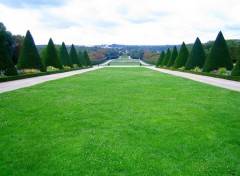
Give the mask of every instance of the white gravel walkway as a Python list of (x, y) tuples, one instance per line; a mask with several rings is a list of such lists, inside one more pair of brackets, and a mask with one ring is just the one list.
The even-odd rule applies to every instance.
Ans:
[(151, 69), (151, 70), (155, 70), (160, 72), (169, 74), (186, 78), (196, 81), (209, 84), (212, 85), (224, 88), (236, 91), (240, 91), (240, 82), (234, 81), (218, 78), (211, 77), (207, 76), (193, 74), (189, 73), (174, 71), (164, 69), (156, 68), (152, 66), (153, 67), (145, 67)]
[(92, 68), (87, 69), (72, 71), (63, 73), (59, 73), (50, 75), (41, 76), (30, 78), (23, 79), (19, 80), (11, 81), (0, 83), (0, 93), (6, 92), (19, 89), (22, 88), (31, 86), (42, 83), (47, 81), (54, 80), (61, 78), (68, 77), (74, 75), (83, 73), (91, 71), (102, 68), (103, 67), (94, 67)]

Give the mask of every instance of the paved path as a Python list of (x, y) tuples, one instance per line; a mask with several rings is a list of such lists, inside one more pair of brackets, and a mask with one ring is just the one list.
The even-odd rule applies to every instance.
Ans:
[(240, 91), (240, 82), (223, 79), (206, 76), (193, 74), (189, 73), (174, 71), (164, 69), (156, 68), (152, 66), (153, 67), (145, 67), (147, 68), (158, 71), (160, 72), (169, 74), (186, 78), (196, 81), (205, 83), (216, 86), (232, 90), (239, 91)]
[(19, 80), (12, 81), (0, 83), (0, 93), (6, 92), (19, 89), (22, 88), (31, 86), (42, 83), (47, 81), (54, 80), (61, 78), (68, 77), (74, 75), (83, 73), (91, 71), (102, 68), (103, 67), (94, 67), (92, 68), (87, 69), (72, 71), (63, 73), (59, 73), (50, 75), (41, 76), (30, 78), (23, 79)]

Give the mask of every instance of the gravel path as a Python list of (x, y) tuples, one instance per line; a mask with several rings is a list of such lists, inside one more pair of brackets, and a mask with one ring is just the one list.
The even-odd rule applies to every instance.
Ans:
[(54, 80), (61, 78), (68, 77), (74, 75), (83, 73), (91, 71), (102, 68), (103, 67), (95, 67), (87, 69), (72, 71), (63, 73), (59, 73), (55, 74), (42, 76), (30, 78), (18, 80), (6, 82), (0, 83), (0, 93), (6, 92), (19, 89), (22, 88), (31, 86), (42, 83), (47, 81)]
[(224, 88), (236, 91), (240, 91), (240, 82), (234, 81), (223, 79), (211, 77), (208, 76), (198, 75), (187, 73), (182, 72), (174, 71), (163, 69), (152, 67), (145, 67), (147, 68), (158, 71), (160, 72), (169, 74), (186, 78), (196, 81), (209, 84), (212, 85)]

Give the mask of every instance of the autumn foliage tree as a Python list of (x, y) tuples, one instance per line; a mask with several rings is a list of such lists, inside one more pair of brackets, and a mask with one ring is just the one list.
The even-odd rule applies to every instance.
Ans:
[(34, 41), (34, 40), (29, 30), (28, 30), (24, 39), (23, 45), (22, 48), (18, 62), (17, 67), (17, 69), (21, 70), (22, 69), (36, 69), (41, 71), (44, 72), (46, 71), (46, 69), (41, 59), (35, 44)]

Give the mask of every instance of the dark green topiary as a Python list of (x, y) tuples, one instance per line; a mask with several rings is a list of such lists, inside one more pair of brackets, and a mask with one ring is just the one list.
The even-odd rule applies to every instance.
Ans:
[(184, 42), (183, 42), (180, 49), (179, 53), (174, 63), (173, 68), (179, 68), (185, 66), (186, 63), (189, 56), (189, 53), (187, 48)]
[(55, 67), (56, 68), (63, 69), (63, 66), (60, 61), (58, 55), (57, 51), (53, 42), (51, 38), (50, 39), (47, 46), (45, 56), (43, 58), (44, 63), (46, 67), (51, 66)]
[(59, 54), (60, 58), (59, 56), (61, 62), (63, 66), (67, 66), (73, 68), (73, 65), (67, 50), (65, 43), (63, 42), (61, 47), (60, 50), (60, 56)]
[(240, 76), (240, 55), (239, 57), (236, 64), (233, 69), (231, 73), (232, 76)]
[(214, 70), (218, 70), (219, 68), (224, 67), (228, 70), (232, 70), (233, 66), (233, 65), (229, 51), (225, 40), (221, 31), (220, 31), (208, 56), (204, 64), (203, 69), (204, 72), (209, 72)]
[(0, 71), (3, 72), (4, 75), (9, 76), (17, 75), (18, 74), (16, 69), (13, 63), (6, 45), (7, 43), (6, 37), (4, 31), (0, 29)]
[(188, 70), (194, 69), (196, 67), (202, 68), (206, 59), (206, 54), (203, 47), (201, 42), (199, 38), (197, 38), (193, 46), (191, 53), (187, 62), (185, 66), (185, 69)]
[(165, 52), (163, 51), (162, 51), (159, 57), (156, 67), (161, 66), (162, 63), (165, 56)]
[(86, 60), (85, 60), (82, 52), (80, 50), (78, 53), (78, 57), (82, 67), (84, 66), (85, 68), (87, 65), (87, 64)]
[(161, 66), (166, 66), (168, 62), (171, 55), (171, 52), (169, 48), (168, 49), (164, 58), (162, 62)]
[(167, 62), (167, 67), (172, 67), (177, 57), (178, 53), (176, 46), (174, 46), (174, 48), (169, 59), (168, 64)]
[(88, 55), (87, 51), (85, 50), (83, 54), (85, 60), (87, 64), (87, 66), (91, 67), (92, 65), (92, 64)]
[(46, 69), (41, 59), (35, 44), (32, 36), (29, 30), (28, 30), (24, 39), (23, 45), (18, 62), (17, 67), (17, 69), (21, 70), (22, 69), (37, 69), (43, 72), (46, 72)]
[(72, 63), (78, 65), (76, 66), (81, 67), (81, 64), (78, 57), (77, 53), (73, 44), (72, 45), (70, 51), (70, 57), (72, 61)]

